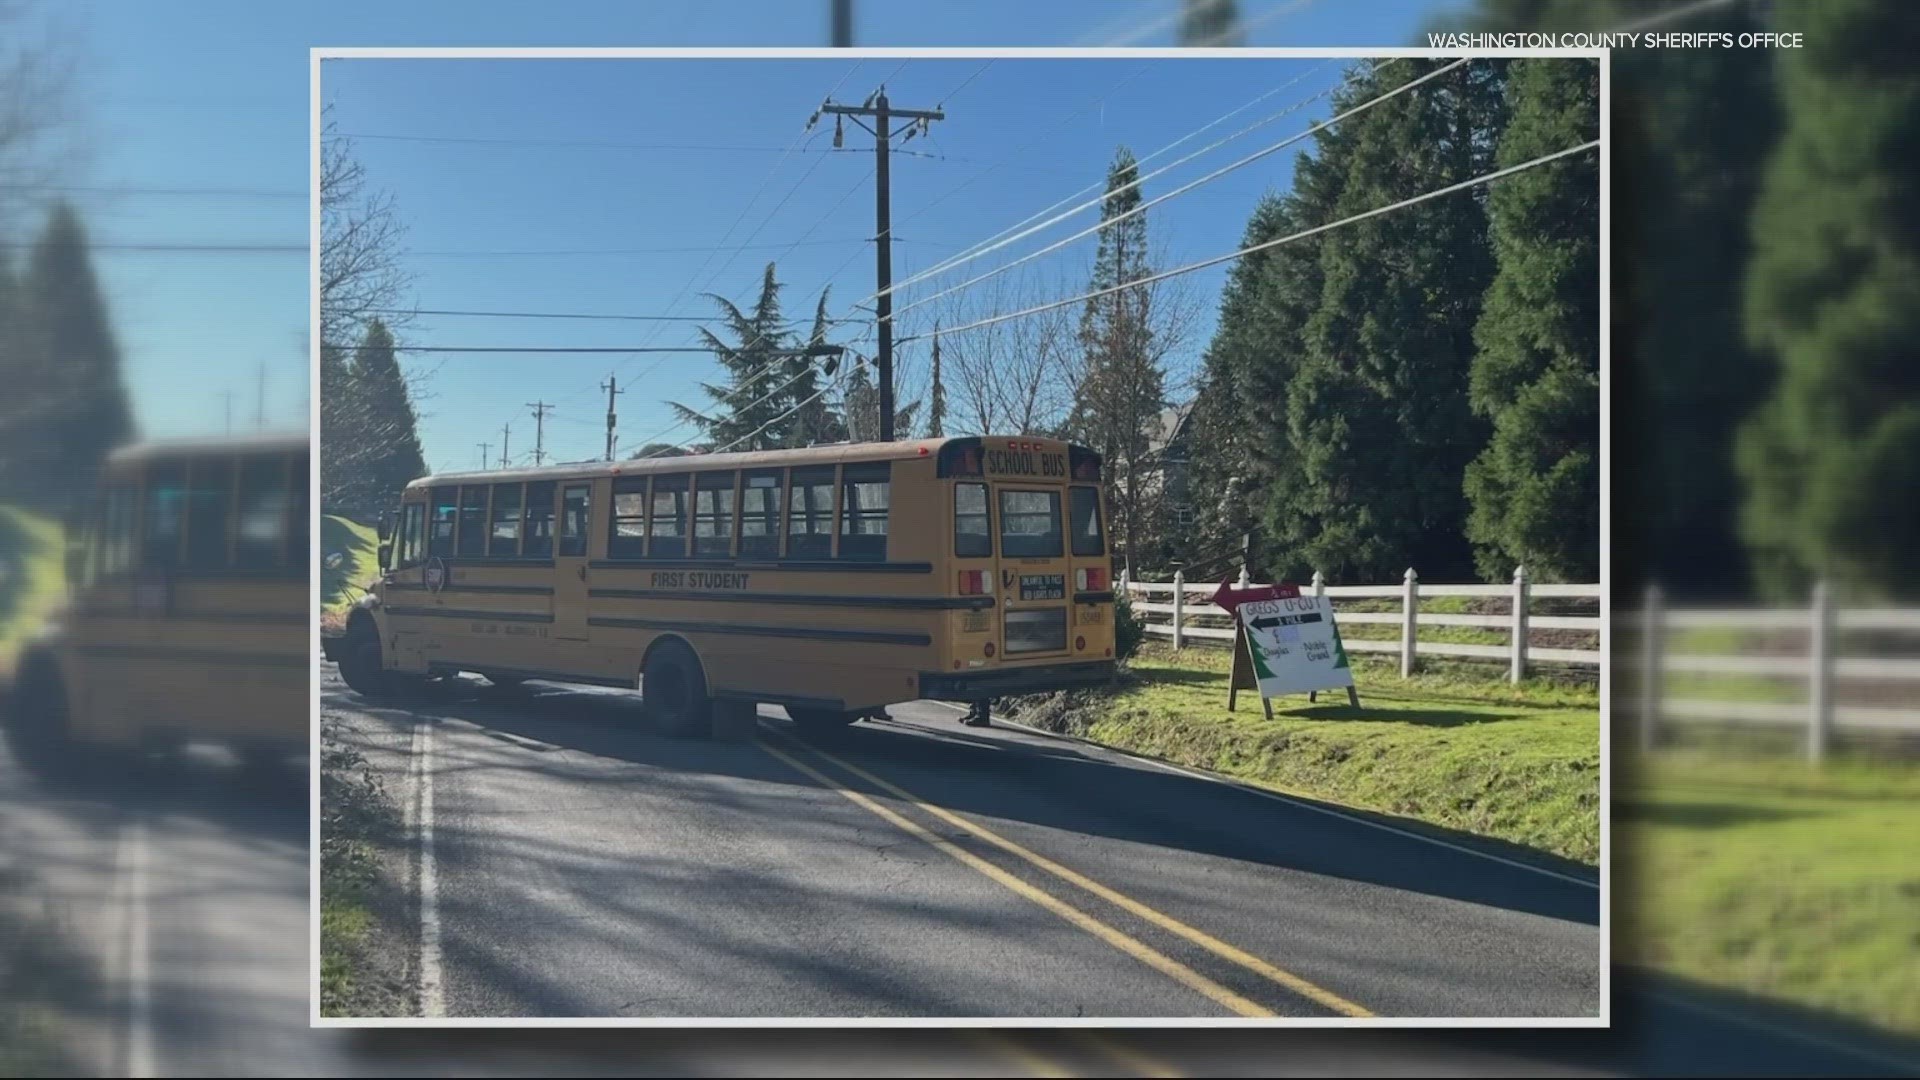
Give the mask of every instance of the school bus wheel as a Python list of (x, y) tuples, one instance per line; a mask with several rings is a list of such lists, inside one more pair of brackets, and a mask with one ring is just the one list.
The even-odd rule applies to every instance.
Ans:
[(369, 699), (388, 699), (400, 697), (410, 690), (417, 690), (425, 683), (421, 678), (385, 670), (378, 627), (373, 617), (363, 611), (356, 611), (350, 619), (344, 640), (336, 647), (337, 663), (342, 680), (357, 693)]
[(70, 772), (77, 761), (70, 733), (68, 703), (65, 685), (57, 658), (47, 649), (34, 649), (25, 654), (21, 659), (6, 708), (6, 729), (8, 742), (16, 759), (29, 771), (44, 777), (63, 776)]
[(702, 736), (711, 733), (711, 707), (704, 671), (692, 648), (679, 639), (665, 639), (651, 646), (643, 662), (642, 685), (643, 704), (652, 724), (662, 733), (678, 737)]
[(800, 731), (807, 734), (835, 731), (851, 725), (860, 715), (854, 712), (815, 707), (787, 706), (786, 711)]

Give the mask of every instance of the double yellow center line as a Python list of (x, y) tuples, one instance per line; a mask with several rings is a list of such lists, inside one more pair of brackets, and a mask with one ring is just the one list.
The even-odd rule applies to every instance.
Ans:
[[(864, 769), (814, 746), (809, 752), (919, 810), (968, 833), (1057, 878), (1325, 1008), (1345, 1016), (1366, 1017), (1374, 1014), (1357, 1004), (1028, 849), (975, 822), (933, 804)], [(1034, 903), (1054, 913), (1124, 953), (1161, 972), (1243, 1017), (1273, 1017), (1275, 1013), (1131, 936), (1036, 887), (1021, 878), (939, 836), (763, 739), (758, 744), (774, 757), (864, 809)]]

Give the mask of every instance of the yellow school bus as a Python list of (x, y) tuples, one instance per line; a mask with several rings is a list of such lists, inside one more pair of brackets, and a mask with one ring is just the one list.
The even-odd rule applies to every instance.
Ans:
[(1109, 679), (1114, 669), (1113, 598), (1098, 455), (1083, 447), (1032, 437), (970, 437), (650, 459), (428, 476), (407, 485), (394, 526), (382, 526), (381, 577), (350, 615), (344, 635), (324, 642), (348, 686), (366, 695), (392, 694), (425, 678), (469, 671), (503, 685), (538, 678), (639, 688), (655, 724), (674, 734), (705, 732), (714, 702), (779, 704), (804, 728), (837, 728), (900, 702), (926, 698), (973, 702), (972, 722), (983, 723), (991, 697), (1081, 686)]
[(95, 491), (68, 517), (67, 601), (19, 657), (6, 709), (7, 735), (18, 759), (41, 773), (100, 762), (117, 750), (145, 750), (194, 741), (224, 742), (253, 760), (274, 760), (306, 746), (309, 726), (310, 604), (309, 450), (304, 432), (282, 435), (152, 442), (119, 449), (105, 462)]

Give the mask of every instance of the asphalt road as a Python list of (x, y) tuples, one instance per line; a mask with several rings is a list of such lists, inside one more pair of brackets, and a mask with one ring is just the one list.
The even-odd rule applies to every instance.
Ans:
[[(1049, 1011), (1187, 1008), (1194, 1015), (1232, 1015), (1226, 1005), (1037, 898), (1045, 895), (1223, 989), (1283, 1015), (1328, 1015), (1333, 1010), (933, 813), (935, 807), (1123, 897), (1355, 1004), (1383, 1013), (1449, 1002), (1505, 1007), (1517, 996), (1495, 973), (1526, 968), (1523, 950), (1597, 948), (1577, 891), (1437, 848), (1018, 732), (958, 729), (940, 710), (901, 709), (903, 725), (867, 728), (825, 752), (919, 798), (902, 797), (768, 731), (766, 743), (828, 777), (825, 784), (758, 746), (661, 741), (635, 731), (630, 698), (549, 688), (520, 701), (484, 694), (412, 712), (366, 709), (328, 677), (325, 702), (361, 734), (406, 794), (416, 728), (431, 727), (445, 1012), (637, 1007), (688, 1014), (720, 998), (765, 1009)], [(210, 756), (83, 789), (49, 790), (0, 754), (0, 931), (32, 939), (24, 954), (51, 978), (0, 986), (0, 1008), (32, 1011), (60, 1066), (82, 1075), (1566, 1075), (1599, 1074), (1898, 1075), (1912, 1048), (1869, 1044), (1748, 1006), (1703, 1006), (1688, 993), (1617, 983), (1613, 1032), (1252, 1031), (351, 1031), (308, 1028), (306, 788), (298, 777), (250, 778)], [(1533, 992), (1580, 996), (1570, 960), (1521, 975)], [(1030, 890), (1016, 888), (839, 793), (844, 787)], [(1430, 940), (1457, 925), (1467, 944), (1448, 950)], [(1510, 947), (1487, 938), (1510, 925), (1523, 937)], [(727, 855), (727, 874), (713, 877), (713, 852)]]
[(323, 699), (411, 800), (432, 806), (419, 831), (433, 864), (426, 906), (439, 945), (427, 944), (425, 1009), (451, 1016), (566, 1017), (1595, 1017), (1600, 1003), (1599, 891), (1588, 881), (1517, 865), (1142, 764), (1114, 753), (1007, 728), (964, 729), (949, 706), (915, 702), (825, 741), (800, 742), (777, 709), (766, 710), (759, 738), (733, 742), (672, 740), (648, 733), (633, 694), (541, 686), (503, 694), (484, 688), (407, 711), (370, 708), (342, 688)]

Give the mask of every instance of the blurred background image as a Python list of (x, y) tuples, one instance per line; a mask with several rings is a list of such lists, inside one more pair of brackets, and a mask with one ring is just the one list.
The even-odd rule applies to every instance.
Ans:
[[(1920, 1071), (1920, 572), (1907, 565), (1920, 539), (1920, 266), (1916, 266), (1920, 11), (1899, 0), (1775, 2), (1176, 0), (879, 4), (729, 0), (703, 6), (340, 4), (312, 12), (245, 4), (13, 3), (0, 4), (0, 677), (7, 685), (0, 769), (0, 1070), (21, 1075), (410, 1075), (588, 1073), (1140, 1075), (1398, 1072), (1853, 1075)], [(311, 45), (1424, 45), (1431, 30), (1800, 32), (1803, 48), (1621, 48), (1611, 57), (1611, 465), (1613, 1031), (1597, 1032), (882, 1033), (345, 1032), (308, 1029), (307, 664), (307, 530), (309, 67)], [(629, 154), (634, 170), (672, 170), (671, 155), (562, 145), (487, 146), (398, 127), (334, 131), (322, 145), (322, 212), (349, 246), (322, 250), (323, 341), (355, 343), (333, 377), (385, 388), (408, 412), (368, 429), (369, 462), (430, 441), (472, 409), (472, 369), (407, 347), (482, 339), (478, 324), (435, 314), (422, 281), (461, 262), (414, 233), (400, 169), (425, 154), (475, 167), (564, 170), (580, 155)], [(1206, 421), (1225, 394), (1286, 390), (1248, 379), (1246, 343), (1199, 335), (1164, 404), (1193, 415), (1194, 515), (1177, 529), (1200, 552), (1256, 537), (1258, 564), (1297, 575), (1305, 544), (1294, 491)], [(1546, 581), (1593, 582), (1597, 553), (1569, 549), (1553, 524), (1579, 484), (1563, 401), (1539, 385), (1483, 420), (1502, 436), (1508, 502), (1428, 580), (1505, 580), (1521, 558)], [(1078, 176), (1021, 174), (1009, 195), (1002, 153), (910, 162), (999, 226), (1106, 177), (1105, 154)], [(378, 782), (345, 751), (329, 769), (345, 836), (382, 841)], [(688, 255), (568, 256), (557, 243), (544, 259), (605, 280), (602, 309), (657, 309), (668, 297), (621, 294), (621, 267)], [(1102, 100), (1035, 103), (1031, 136), (1129, 108), (1124, 85)], [(802, 255), (861, 276), (869, 249), (852, 226), (803, 238)], [(583, 374), (583, 398), (545, 433), (599, 452), (597, 397)], [(1248, 189), (1231, 211), (1255, 234), (1317, 207), (1298, 197), (1282, 212)], [(729, 238), (748, 270), (799, 231), (782, 221), (763, 238)], [(752, 222), (806, 180), (799, 158), (776, 166)], [(371, 567), (347, 562), (323, 572), (328, 597), (347, 600)], [(741, 160), (750, 192), (785, 140)], [(1294, 331), (1280, 290), (1263, 316), (1276, 336)], [(1028, 276), (1022, 289), (1067, 296), (1085, 284)], [(351, 873), (369, 849), (351, 842), (324, 854)], [(519, 458), (534, 422), (521, 410), (509, 433)], [(910, 397), (924, 396), (928, 372), (908, 367)], [(1220, 514), (1229, 481), (1244, 518)], [(606, 248), (650, 246), (614, 229)]]

